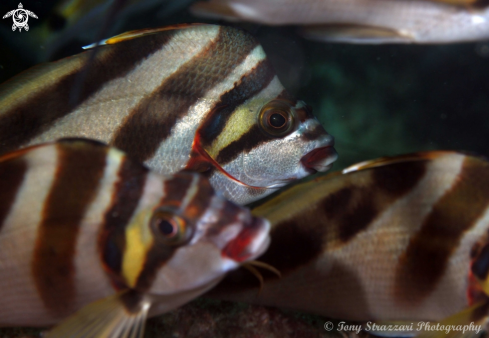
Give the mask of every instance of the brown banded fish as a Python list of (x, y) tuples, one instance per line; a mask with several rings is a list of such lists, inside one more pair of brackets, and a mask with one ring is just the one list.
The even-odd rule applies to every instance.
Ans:
[[(0, 153), (60, 138), (81, 136), (106, 142), (122, 150), (159, 173), (170, 174), (182, 169), (205, 172), (214, 187), (223, 192), (227, 198), (242, 204), (261, 198), (290, 182), (314, 172), (328, 170), (337, 156), (333, 147), (333, 139), (324, 129), (304, 102), (295, 99), (283, 88), (262, 48), (254, 38), (246, 32), (230, 27), (197, 24), (129, 32), (104, 41), (102, 46), (78, 55), (33, 68), (0, 86)], [(76, 88), (80, 78), (84, 78), (80, 89)], [(93, 62), (89, 62), (92, 52), (96, 52)]]
[(265, 283), (258, 294), (256, 282), (238, 270), (232, 273), (211, 293), (215, 297), (305, 311), (343, 320), (396, 322), (439, 321), (449, 316), (452, 324), (458, 321), (477, 322), (487, 318), (489, 287), (489, 162), (459, 153), (439, 151), (388, 158), (363, 163), (333, 174), (291, 187), (252, 210), (254, 215), (267, 218), (272, 224), (270, 248), (259, 260), (277, 268), (282, 274), (281, 278), (264, 273)]
[(162, 176), (133, 161), (120, 151), (97, 142), (77, 139), (67, 139), (57, 142), (27, 148), (2, 156), (0, 162), (0, 326), (46, 326), (65, 320), (50, 333), (48, 337), (99, 337), (141, 337), (145, 318), (169, 311), (194, 298), (215, 285), (227, 272), (263, 253), (269, 243), (269, 224), (266, 220), (252, 216), (249, 210), (226, 200), (216, 193), (206, 178), (198, 174), (185, 172)]
[(212, 0), (208, 1), (200, 1), (193, 5), (192, 12), (197, 16), (226, 19), (230, 21), (247, 21), (269, 25), (301, 25), (303, 36), (319, 41), (373, 44), (388, 43), (450, 43), (485, 40), (489, 39), (489, 3), (485, 0), (301, 0)]

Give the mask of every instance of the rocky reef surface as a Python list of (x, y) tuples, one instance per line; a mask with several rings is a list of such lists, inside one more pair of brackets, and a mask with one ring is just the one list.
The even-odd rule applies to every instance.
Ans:
[[(231, 302), (206, 299), (201, 298), (169, 313), (150, 319), (147, 324), (145, 338), (276, 338), (341, 338), (345, 336), (336, 331), (327, 332), (324, 328), (325, 319), (318, 316), (307, 315), (292, 311), (286, 311), (273, 308)], [(0, 333), (0, 338), (42, 338), (46, 330), (27, 328), (1, 328)], [(354, 332), (347, 335), (355, 336)]]

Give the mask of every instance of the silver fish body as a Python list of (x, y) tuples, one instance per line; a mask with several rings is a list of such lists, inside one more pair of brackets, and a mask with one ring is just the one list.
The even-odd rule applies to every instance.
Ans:
[[(105, 329), (129, 330), (134, 327), (144, 327), (145, 317), (169, 311), (196, 297), (216, 284), (229, 271), (263, 253), (269, 242), (269, 222), (251, 215), (249, 210), (227, 201), (216, 194), (206, 178), (194, 173), (178, 173), (172, 176), (164, 176), (151, 172), (116, 149), (85, 140), (71, 139), (24, 149), (0, 158), (0, 301), (0, 326), (43, 326), (55, 324), (87, 305), (87, 310), (82, 310), (48, 337), (66, 336), (62, 334), (67, 326), (71, 336), (89, 328), (99, 335)], [(105, 320), (102, 327), (91, 324), (89, 318)], [(87, 320), (86, 311), (93, 313)]]
[(207, 2), (200, 2), (193, 5), (193, 13), (198, 15), (233, 20), (241, 20), (270, 25), (304, 25), (303, 32), (305, 36), (313, 39), (331, 42), (365, 43), (447, 43), (485, 40), (489, 39), (489, 6), (485, 4), (456, 5), (441, 1), (420, 0), (305, 0), (301, 1), (283, 0), (260, 1), (256, 0), (214, 0)]
[[(342, 174), (338, 173), (291, 187), (253, 210), (254, 215), (268, 218), (272, 225), (270, 248), (259, 260), (277, 268), (282, 274), (281, 279), (264, 273), (265, 283), (259, 294), (255, 283), (239, 270), (235, 271), (211, 292), (214, 297), (306, 311), (341, 320), (397, 322), (440, 321), (482, 302), (487, 306), (487, 299), (489, 208), (489, 162), (454, 152), (429, 152), (410, 156), (400, 156), (351, 167)], [(487, 317), (487, 307), (482, 307), (465, 317), (477, 322)]]
[[(228, 198), (242, 204), (250, 202), (266, 195), (289, 182), (313, 172), (327, 170), (336, 158), (332, 138), (324, 129), (303, 102), (293, 99), (281, 85), (260, 45), (249, 34), (233, 28), (208, 25), (183, 25), (174, 27), (126, 33), (108, 40), (97, 50), (94, 62), (87, 65), (91, 51), (35, 68), (0, 86), (0, 153), (65, 137), (85, 137), (102, 141), (121, 149), (159, 173), (170, 174), (182, 169), (205, 172), (213, 184)], [(310, 156), (313, 150), (315, 155), (311, 161), (302, 161)]]

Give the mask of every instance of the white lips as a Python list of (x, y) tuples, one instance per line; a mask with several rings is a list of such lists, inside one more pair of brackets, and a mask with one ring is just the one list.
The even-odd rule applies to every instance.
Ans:
[(269, 221), (265, 219), (261, 219), (261, 224), (262, 226), (259, 233), (253, 240), (249, 245), (248, 250), (252, 253), (252, 257), (248, 260), (257, 258), (257, 257), (262, 255), (265, 252), (269, 245), (271, 240), (269, 234), (271, 226)]
[(336, 153), (329, 156), (322, 161), (314, 163), (315, 164), (311, 167), (314, 169), (318, 171), (319, 172), (325, 172), (329, 170), (337, 159), (338, 158), (338, 154)]

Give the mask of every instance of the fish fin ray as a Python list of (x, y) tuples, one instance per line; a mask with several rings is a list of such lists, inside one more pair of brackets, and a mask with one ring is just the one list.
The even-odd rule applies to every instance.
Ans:
[(241, 266), (249, 271), (258, 279), (260, 288), (259, 289), (258, 295), (259, 295), (262, 289), (264, 284), (264, 280), (262, 275), (261, 274), (256, 268), (251, 265), (247, 265), (246, 263)]
[(433, 160), (437, 158), (451, 154), (458, 154), (462, 155), (464, 154), (459, 152), (453, 151), (428, 151), (424, 152), (421, 152), (389, 157), (384, 157), (372, 160), (369, 160), (352, 165), (342, 170), (342, 174), (345, 174), (357, 171), (379, 167), (389, 165), (396, 163), (411, 162), (418, 161)]
[(243, 264), (246, 265), (250, 265), (255, 267), (259, 267), (264, 269), (273, 273), (278, 277), (279, 277), (280, 279), (281, 275), (280, 271), (271, 265), (267, 263), (255, 260), (251, 261), (249, 261)]
[(150, 306), (150, 301), (143, 296), (131, 290), (121, 292), (117, 294), (89, 304), (55, 327), (46, 335), (46, 338), (76, 337), (105, 338), (141, 338), (144, 333), (144, 326)]
[(32, 145), (24, 148), (7, 152), (4, 154), (0, 154), (0, 163), (11, 159), (20, 157), (24, 155), (37, 148), (41, 148), (46, 146), (49, 144), (53, 145), (58, 144), (68, 144), (77, 142), (81, 144), (81, 146), (86, 147), (90, 146), (91, 147), (108, 147), (108, 145), (100, 141), (86, 138), (82, 137), (68, 137), (64, 138), (61, 138), (55, 141)]
[(134, 30), (126, 32), (104, 40), (98, 43), (95, 43), (82, 47), (84, 49), (90, 49), (102, 45), (108, 45), (115, 44), (121, 42), (130, 40), (144, 36), (158, 33), (166, 31), (170, 31), (188, 28), (203, 25), (207, 25), (200, 23), (192, 23), (188, 24), (178, 24), (156, 28)]

